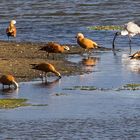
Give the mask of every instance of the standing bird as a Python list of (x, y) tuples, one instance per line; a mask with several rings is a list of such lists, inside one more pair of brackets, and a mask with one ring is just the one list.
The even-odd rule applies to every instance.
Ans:
[(9, 25), (7, 29), (6, 28), (6, 33), (8, 37), (8, 41), (9, 39), (10, 35), (12, 37), (16, 37), (16, 25), (15, 27), (16, 21), (15, 20), (11, 20)]
[(17, 89), (19, 87), (17, 82), (16, 82), (14, 77), (11, 75), (2, 75), (0, 78), (0, 83), (4, 84), (3, 85), (3, 89), (4, 89), (4, 85), (9, 85), (9, 87), (10, 89), (10, 85), (14, 85), (15, 89)]
[[(114, 36), (112, 46), (114, 51), (115, 47), (115, 41), (116, 37), (120, 35), (123, 36), (128, 36), (129, 38), (129, 44), (131, 44), (131, 37), (136, 36), (134, 35), (140, 34), (140, 28), (136, 23), (132, 22), (127, 22), (129, 23), (125, 24), (124, 28), (125, 29), (120, 32), (116, 32)], [(131, 48), (131, 45), (130, 46)]]
[[(64, 53), (65, 50), (69, 51), (71, 49), (67, 46), (61, 45), (57, 43), (53, 42), (48, 42), (47, 44), (40, 49), (38, 50), (45, 51), (48, 53), (48, 57), (49, 55), (49, 53)], [(53, 58), (54, 60), (54, 56), (53, 54)]]
[(140, 59), (140, 51), (137, 51), (137, 52), (129, 56), (131, 59)]
[(52, 72), (53, 73), (60, 78), (61, 78), (61, 74), (57, 71), (53, 65), (49, 63), (47, 63), (43, 62), (45, 63), (34, 64), (30, 64), (34, 67), (31, 68), (37, 70), (42, 71), (42, 82), (43, 80), (43, 76), (45, 72), (45, 80), (48, 80), (46, 79), (47, 77), (47, 73)]
[(87, 38), (86, 39), (82, 33), (78, 33), (76, 37), (77, 38), (77, 42), (80, 46), (81, 47), (85, 49), (85, 50), (96, 49), (94, 48), (99, 48), (99, 45), (95, 42)]

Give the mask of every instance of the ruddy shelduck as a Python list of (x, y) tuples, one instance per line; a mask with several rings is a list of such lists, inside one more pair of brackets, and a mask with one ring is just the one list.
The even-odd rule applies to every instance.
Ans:
[(43, 80), (43, 75), (45, 72), (45, 81), (47, 77), (47, 73), (52, 72), (53, 73), (60, 78), (61, 78), (61, 75), (55, 68), (52, 64), (43, 62), (44, 63), (34, 64), (30, 64), (32, 65), (32, 69), (38, 70), (42, 72), (42, 82)]
[[(65, 50), (69, 51), (71, 49), (67, 46), (58, 44), (59, 43), (53, 42), (48, 42), (47, 44), (40, 49), (38, 50), (46, 51), (48, 54), (49, 57), (49, 53), (64, 53)], [(54, 56), (53, 57), (54, 59)]]
[(137, 52), (129, 56), (131, 59), (140, 59), (140, 51), (137, 51)]
[(6, 33), (8, 37), (9, 40), (10, 35), (12, 37), (16, 37), (16, 25), (15, 27), (16, 21), (15, 20), (11, 20), (9, 25), (7, 29), (6, 28)]
[(99, 47), (99, 45), (95, 42), (90, 39), (83, 37), (85, 36), (81, 33), (78, 33), (76, 37), (77, 39), (77, 43), (78, 43), (80, 47), (84, 48), (86, 50), (94, 49)]
[(4, 89), (4, 85), (9, 85), (9, 89), (12, 84), (16, 90), (19, 86), (17, 82), (16, 82), (14, 77), (11, 75), (2, 75), (0, 78), (0, 82), (3, 86), (3, 90)]

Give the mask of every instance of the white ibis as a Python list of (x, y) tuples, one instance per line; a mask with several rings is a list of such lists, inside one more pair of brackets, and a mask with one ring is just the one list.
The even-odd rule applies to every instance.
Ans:
[(131, 45), (131, 37), (136, 36), (134, 35), (140, 34), (140, 28), (136, 23), (132, 22), (127, 22), (129, 23), (125, 24), (124, 28), (125, 29), (119, 32), (116, 32), (114, 36), (112, 45), (113, 47), (113, 51), (115, 48), (115, 41), (116, 37), (120, 35), (123, 36), (128, 36), (129, 38), (129, 42)]

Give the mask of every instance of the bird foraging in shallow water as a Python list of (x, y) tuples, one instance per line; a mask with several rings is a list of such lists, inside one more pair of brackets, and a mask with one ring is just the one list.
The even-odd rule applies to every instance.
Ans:
[(137, 52), (129, 56), (131, 59), (140, 59), (140, 51), (137, 51)]
[(8, 37), (8, 41), (9, 39), (10, 35), (12, 37), (16, 37), (16, 25), (15, 27), (16, 21), (15, 20), (11, 20), (7, 29), (6, 28), (6, 33)]
[(4, 90), (4, 85), (9, 85), (9, 89), (12, 84), (16, 90), (18, 87), (19, 87), (17, 82), (16, 82), (14, 77), (11, 75), (2, 75), (0, 78), (0, 83), (2, 83), (3, 87)]
[(96, 49), (94, 48), (99, 48), (99, 45), (95, 42), (87, 38), (86, 39), (82, 33), (78, 33), (76, 37), (77, 39), (77, 43), (78, 43), (80, 47), (84, 48), (85, 50)]
[[(48, 53), (48, 57), (50, 53), (64, 53), (65, 50), (69, 51), (71, 49), (67, 46), (58, 44), (59, 43), (53, 42), (48, 42), (47, 44), (40, 49), (38, 50), (45, 51)], [(54, 59), (54, 56), (53, 57)]]
[(123, 36), (128, 36), (129, 40), (130, 48), (131, 46), (131, 37), (136, 36), (134, 35), (140, 34), (140, 28), (136, 23), (132, 22), (128, 22), (128, 23), (124, 25), (124, 30), (120, 31), (121, 32), (116, 32), (113, 39), (112, 45), (113, 51), (115, 48), (115, 41), (116, 37), (120, 35)]
[(42, 82), (43, 80), (43, 75), (45, 75), (45, 80), (48, 80), (46, 79), (47, 77), (47, 73), (52, 72), (53, 73), (60, 78), (61, 78), (61, 75), (55, 68), (52, 64), (43, 62), (44, 63), (34, 64), (30, 64), (32, 65), (32, 69), (38, 70), (42, 72)]

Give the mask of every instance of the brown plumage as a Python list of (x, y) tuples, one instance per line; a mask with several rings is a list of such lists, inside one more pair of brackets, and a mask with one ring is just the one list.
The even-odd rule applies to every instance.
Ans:
[(4, 89), (4, 85), (9, 85), (9, 89), (10, 87), (10, 85), (14, 85), (15, 89), (19, 88), (18, 87), (18, 83), (14, 80), (16, 79), (11, 75), (2, 75), (0, 78), (0, 83), (4, 84), (3, 85), (3, 89)]
[(77, 43), (78, 43), (80, 47), (84, 48), (86, 50), (94, 49), (99, 47), (97, 43), (87, 38), (86, 39), (82, 33), (78, 33), (76, 37), (77, 39)]
[(7, 29), (6, 28), (6, 33), (8, 37), (9, 40), (10, 35), (12, 37), (16, 37), (16, 25), (15, 27), (16, 21), (15, 20), (11, 20), (9, 25)]
[(45, 80), (47, 77), (47, 73), (52, 72), (53, 73), (60, 78), (61, 78), (61, 74), (57, 71), (53, 65), (49, 63), (47, 63), (43, 62), (45, 63), (34, 64), (30, 64), (33, 66), (32, 69), (38, 70), (42, 72), (42, 81), (43, 79), (43, 73), (45, 73)]
[(131, 59), (140, 59), (140, 51), (137, 51), (137, 52), (129, 56)]
[[(69, 50), (69, 47), (68, 46), (64, 46), (54, 42), (48, 42), (47, 44), (40, 49), (38, 50), (46, 51), (48, 54), (49, 57), (49, 53), (64, 53), (65, 50)], [(54, 59), (54, 56), (53, 57)]]

